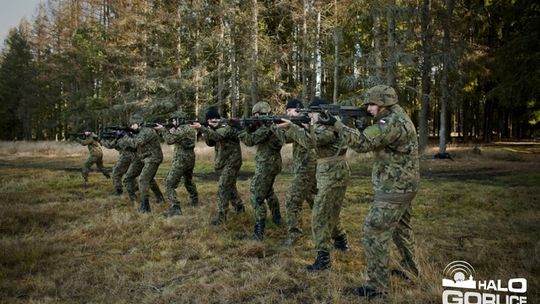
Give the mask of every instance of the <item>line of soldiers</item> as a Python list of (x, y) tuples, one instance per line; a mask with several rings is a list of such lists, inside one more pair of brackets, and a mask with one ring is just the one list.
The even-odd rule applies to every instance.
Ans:
[[(274, 181), (282, 168), (280, 149), (284, 143), (293, 143), (293, 176), (286, 194), (287, 238), (283, 246), (293, 246), (302, 235), (300, 216), (304, 200), (312, 208), (312, 233), (317, 254), (314, 262), (305, 268), (311, 273), (331, 268), (330, 254), (333, 249), (349, 251), (347, 235), (340, 221), (340, 214), (350, 176), (350, 169), (345, 156), (348, 147), (360, 153), (374, 152), (375, 160), (372, 175), (374, 201), (363, 223), (361, 238), (367, 262), (368, 282), (360, 287), (346, 289), (347, 293), (366, 298), (387, 297), (390, 274), (406, 279), (419, 275), (415, 260), (413, 231), (411, 225), (411, 203), (416, 194), (419, 181), (418, 146), (415, 128), (410, 118), (399, 105), (395, 89), (385, 85), (378, 85), (368, 90), (363, 104), (374, 118), (371, 126), (348, 127), (337, 112), (330, 111), (329, 102), (315, 97), (306, 109), (300, 100), (292, 99), (286, 105), (287, 117), (270, 124), (260, 122), (273, 113), (267, 102), (259, 102), (253, 106), (253, 121), (242, 128), (226, 123), (218, 112), (212, 108), (206, 113), (206, 125), (196, 122), (182, 125), (183, 113), (172, 113), (173, 127), (167, 129), (163, 125), (145, 126), (141, 116), (133, 115), (130, 120), (131, 133), (108, 142), (106, 146), (120, 150), (120, 157), (113, 170), (113, 182), (117, 196), (122, 193), (120, 178), (125, 173), (124, 182), (130, 199), (134, 201), (136, 188), (133, 178), (140, 174), (138, 188), (141, 198), (140, 212), (150, 212), (148, 189), (153, 189), (158, 201), (164, 200), (154, 177), (163, 157), (160, 144), (160, 136), (169, 144), (176, 145), (171, 168), (166, 179), (166, 195), (172, 206), (165, 216), (180, 215), (182, 211), (175, 190), (182, 178), (191, 198), (191, 205), (198, 205), (197, 188), (193, 182), (194, 148), (198, 130), (203, 136), (206, 144), (215, 148), (215, 169), (220, 172), (217, 196), (217, 212), (210, 224), (219, 225), (226, 222), (230, 203), (233, 209), (233, 217), (243, 212), (245, 208), (236, 188), (236, 180), (242, 164), (240, 142), (248, 146), (256, 146), (255, 171), (250, 187), (250, 198), (255, 214), (252, 240), (263, 241), (268, 208), (275, 224), (281, 224), (280, 204), (273, 188)], [(96, 145), (97, 139), (93, 134), (81, 144), (87, 144), (91, 155), (83, 170), (83, 177), (87, 180), (89, 166), (95, 162), (100, 170), (105, 174)], [(389, 240), (394, 241), (402, 257), (401, 269), (389, 270)], [(294, 120), (305, 113), (311, 118), (309, 122)]]

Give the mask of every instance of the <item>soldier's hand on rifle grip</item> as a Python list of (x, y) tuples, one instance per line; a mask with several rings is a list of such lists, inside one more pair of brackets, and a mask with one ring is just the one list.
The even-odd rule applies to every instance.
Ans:
[(281, 120), (284, 122), (276, 124), (277, 128), (281, 128), (282, 129), (286, 128), (290, 125), (291, 121), (287, 119), (282, 118)]
[(318, 120), (317, 122), (324, 125), (333, 126), (336, 122), (337, 120), (327, 109), (319, 114)]
[(366, 128), (367, 128), (369, 124), (369, 120), (368, 117), (361, 117), (355, 120), (355, 126), (358, 130), (362, 131)]

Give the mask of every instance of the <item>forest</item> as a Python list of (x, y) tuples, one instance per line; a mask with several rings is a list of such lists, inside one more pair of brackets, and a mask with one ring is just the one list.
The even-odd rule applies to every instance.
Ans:
[(360, 106), (365, 91), (375, 84), (387, 84), (396, 88), (400, 101), (417, 126), (421, 150), (425, 149), (430, 139), (439, 142), (443, 150), (446, 142), (487, 143), (500, 140), (531, 139), (540, 137), (540, 4), (533, 0), (367, 0), (298, 0), (49, 0), (37, 7), (33, 19), (21, 21), (18, 27), (11, 30), (0, 51), (0, 140), (63, 140), (68, 132), (87, 129), (97, 131), (108, 125), (125, 123), (132, 113), (141, 112), (150, 120), (180, 108), (194, 118), (201, 117), (209, 106), (217, 106), (220, 112), (231, 117), (249, 116), (252, 105), (259, 100), (269, 101), (277, 113), (283, 110), (287, 99), (296, 97), (308, 102), (313, 96), (322, 96), (335, 103)]

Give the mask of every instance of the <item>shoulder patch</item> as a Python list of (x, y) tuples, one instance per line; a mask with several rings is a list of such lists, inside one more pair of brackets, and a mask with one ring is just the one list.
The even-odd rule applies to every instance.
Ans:
[(382, 132), (379, 126), (380, 125), (372, 125), (364, 130), (363, 133), (363, 134), (368, 140), (372, 140), (376, 138), (382, 134)]

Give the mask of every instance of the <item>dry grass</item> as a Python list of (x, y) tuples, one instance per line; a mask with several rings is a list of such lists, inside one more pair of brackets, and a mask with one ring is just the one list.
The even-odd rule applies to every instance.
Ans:
[[(361, 224), (372, 198), (369, 176), (371, 163), (369, 158), (350, 154), (353, 173), (342, 214), (342, 221), (349, 234), (352, 252), (333, 254), (333, 270), (318, 274), (309, 274), (303, 268), (314, 259), (313, 243), (309, 234), (309, 210), (303, 211), (305, 237), (297, 247), (285, 250), (278, 246), (286, 237), (286, 229), (269, 223), (267, 227), (267, 239), (261, 243), (244, 239), (252, 232), (253, 215), (250, 207), (245, 215), (231, 219), (224, 227), (212, 227), (208, 224), (215, 211), (216, 178), (202, 174), (212, 171), (213, 151), (198, 144), (197, 183), (203, 205), (198, 208), (184, 207), (184, 216), (166, 219), (160, 215), (169, 206), (153, 204), (151, 215), (140, 215), (126, 199), (108, 196), (113, 186), (99, 174), (91, 174), (89, 187), (83, 187), (79, 173), (62, 167), (76, 168), (86, 157), (86, 148), (64, 143), (0, 143), (0, 191), (3, 197), (0, 207), (0, 303), (232, 303), (360, 303), (342, 293), (343, 288), (362, 284), (365, 263), (359, 237)], [(413, 225), (416, 232), (418, 258), (422, 274), (413, 284), (393, 278), (390, 303), (440, 303), (442, 271), (448, 262), (464, 258), (475, 267), (478, 277), (486, 279), (521, 277), (529, 279), (528, 303), (539, 301), (540, 243), (537, 236), (540, 231), (540, 157), (532, 147), (491, 146), (482, 148), (483, 154), (473, 154), (470, 147), (449, 147), (454, 160), (437, 161), (427, 157), (422, 161), (423, 183), (414, 205)], [(291, 175), (281, 174), (275, 187), (282, 204)], [(240, 179), (238, 184), (243, 200), (248, 203), (249, 179)], [(245, 149), (243, 172), (253, 170), (252, 151)], [(169, 164), (166, 160), (158, 173), (158, 181), (162, 186)], [(104, 155), (109, 165), (113, 161), (114, 153)], [(179, 188), (180, 197), (187, 197), (185, 189)], [(393, 252), (392, 264), (398, 263), (397, 255)]]

